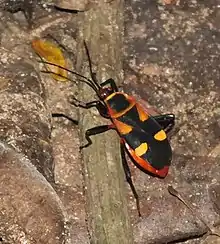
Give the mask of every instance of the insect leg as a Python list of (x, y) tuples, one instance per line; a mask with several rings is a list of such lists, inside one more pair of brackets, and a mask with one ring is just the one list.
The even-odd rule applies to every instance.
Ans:
[(73, 119), (67, 115), (66, 115), (62, 113), (52, 113), (52, 117), (62, 117), (67, 119), (73, 123), (73, 124), (78, 125), (78, 121)]
[(111, 87), (114, 92), (117, 92), (118, 90), (118, 88), (115, 82), (111, 77), (110, 79), (108, 79), (100, 84), (101, 88), (102, 87), (106, 85), (110, 84)]
[(84, 102), (79, 100), (73, 96), (72, 95), (70, 102), (72, 104), (77, 107), (79, 107), (87, 109), (94, 107), (98, 107), (96, 106), (101, 102), (98, 100), (93, 101), (86, 103)]
[(103, 103), (98, 100), (93, 101), (86, 103), (77, 99), (78, 98), (72, 97), (70, 103), (77, 107), (79, 107), (87, 109), (94, 107), (96, 107), (100, 114), (102, 116), (106, 118), (109, 118), (108, 111), (106, 107)]
[(90, 136), (93, 136), (94, 135), (103, 133), (111, 129), (113, 129), (112, 125), (101, 125), (103, 126), (99, 126), (88, 129), (85, 133), (85, 137), (87, 141), (87, 144), (86, 144), (82, 146), (80, 146), (80, 151), (83, 148), (90, 146), (92, 143), (92, 139), (91, 141)]
[(175, 115), (173, 114), (163, 114), (165, 115), (161, 115), (153, 116), (153, 117), (162, 127), (166, 132), (167, 134), (170, 130), (171, 131), (175, 124)]
[(141, 217), (140, 206), (139, 197), (134, 186), (131, 176), (131, 173), (126, 159), (125, 152), (125, 146), (123, 141), (122, 140), (120, 145), (121, 153), (122, 162), (125, 174), (126, 179), (128, 183), (129, 184), (136, 201), (136, 204), (139, 217)]

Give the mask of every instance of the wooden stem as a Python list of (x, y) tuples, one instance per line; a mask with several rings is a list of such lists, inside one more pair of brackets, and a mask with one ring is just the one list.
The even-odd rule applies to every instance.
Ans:
[[(89, 147), (83, 150), (83, 158), (84, 166), (86, 203), (88, 218), (88, 227), (91, 238), (91, 243), (122, 243), (128, 244), (133, 242), (134, 244), (132, 230), (128, 213), (128, 208), (126, 196), (126, 183), (120, 157), (119, 137), (115, 131), (109, 131), (105, 133), (97, 135), (92, 137), (93, 144)], [(93, 71), (97, 73), (98, 80), (103, 81), (109, 78), (113, 78), (118, 85), (122, 79), (122, 64), (123, 54), (122, 50), (123, 26), (123, 1), (118, 0), (107, 3), (103, 0), (101, 0), (91, 9), (85, 13), (83, 13), (84, 17), (83, 27), (79, 39), (79, 46), (77, 58), (77, 68), (82, 74), (90, 77), (88, 66), (88, 62), (83, 45), (83, 39), (87, 43), (93, 65)], [(85, 130), (98, 125), (106, 124), (110, 122), (102, 119), (95, 109), (85, 110), (80, 109), (80, 119), (79, 124), (81, 133), (82, 145), (85, 141)], [(92, 101), (94, 98), (94, 93), (87, 85), (80, 86), (81, 98), (84, 101)]]

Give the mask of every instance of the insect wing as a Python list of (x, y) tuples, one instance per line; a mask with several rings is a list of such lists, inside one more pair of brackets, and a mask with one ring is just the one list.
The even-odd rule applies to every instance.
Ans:
[(144, 110), (140, 111), (140, 107), (135, 106), (125, 114), (118, 119), (119, 123), (116, 122), (116, 127), (118, 123), (128, 126), (133, 129), (125, 131), (125, 126), (124, 125), (123, 132), (126, 132), (120, 135), (125, 143), (126, 147), (134, 160), (143, 168), (153, 173), (163, 177), (167, 172), (169, 166), (171, 162), (172, 154), (171, 147), (167, 138), (166, 134), (162, 128), (157, 122), (154, 118), (147, 114), (144, 117)]

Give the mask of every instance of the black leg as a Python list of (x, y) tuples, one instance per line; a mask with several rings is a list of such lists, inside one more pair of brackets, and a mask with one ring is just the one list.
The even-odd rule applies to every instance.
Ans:
[(60, 113), (52, 113), (52, 117), (61, 117), (65, 118), (69, 120), (73, 123), (77, 125), (78, 125), (78, 121), (73, 119), (70, 117), (64, 114)]
[(87, 130), (85, 133), (85, 137), (88, 143), (82, 146), (80, 146), (80, 151), (83, 148), (90, 146), (92, 143), (92, 139), (91, 141), (90, 136), (92, 136), (98, 134), (103, 133), (111, 129), (112, 129), (114, 128), (110, 125), (101, 125), (103, 126), (98, 126)]
[(100, 102), (101, 101), (97, 100), (90, 102), (86, 103), (82, 101), (79, 100), (73, 96), (71, 96), (71, 98), (70, 103), (77, 107), (79, 107), (87, 109), (94, 107), (98, 107), (97, 106)]
[(102, 87), (106, 85), (110, 84), (111, 88), (112, 88), (113, 92), (117, 92), (118, 90), (118, 88), (115, 82), (111, 77), (110, 79), (108, 79), (100, 84), (101, 88)]
[(128, 183), (129, 184), (136, 201), (137, 209), (139, 217), (141, 217), (140, 207), (139, 198), (139, 197), (133, 184), (132, 178), (131, 177), (131, 173), (126, 159), (125, 152), (125, 147), (123, 142), (121, 142), (121, 149), (120, 147), (121, 151), (121, 154), (122, 162), (125, 174), (126, 179)]
[(108, 111), (106, 107), (101, 101), (97, 100), (90, 102), (86, 103), (82, 101), (79, 100), (73, 96), (72, 95), (70, 103), (77, 107), (79, 107), (87, 109), (94, 107), (96, 107), (102, 117), (109, 118)]
[(163, 114), (165, 115), (161, 115), (153, 116), (153, 117), (162, 127), (166, 132), (167, 133), (172, 130), (172, 129), (175, 124), (175, 115), (173, 114)]

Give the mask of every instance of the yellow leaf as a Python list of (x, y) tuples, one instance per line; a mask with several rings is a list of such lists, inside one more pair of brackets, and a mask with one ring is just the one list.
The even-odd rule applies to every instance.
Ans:
[[(32, 47), (37, 54), (43, 59), (46, 61), (60, 66), (66, 68), (66, 62), (62, 52), (60, 48), (51, 42), (47, 41), (39, 40), (41, 39), (37, 39), (32, 41)], [(67, 81), (67, 71), (59, 67), (53, 66), (54, 65), (45, 64), (48, 70), (54, 73), (55, 74), (51, 74), (53, 78), (59, 81)]]

